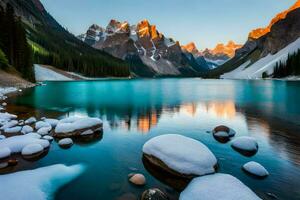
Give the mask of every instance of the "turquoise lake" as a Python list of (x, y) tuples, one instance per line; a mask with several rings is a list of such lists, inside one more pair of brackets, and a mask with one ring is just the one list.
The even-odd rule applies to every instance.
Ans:
[[(195, 78), (191, 79), (156, 79), (88, 81), (68, 82), (46, 82), (46, 86), (39, 86), (26, 90), (22, 94), (10, 99), (13, 104), (35, 108), (37, 117), (47, 117), (47, 113), (54, 111), (61, 113), (60, 118), (68, 116), (81, 116), (100, 117), (104, 123), (104, 130), (102, 136), (90, 142), (79, 142), (67, 150), (60, 149), (54, 141), (47, 156), (35, 162), (27, 163), (24, 169), (32, 169), (53, 164), (62, 163), (68, 165), (83, 163), (86, 167), (86, 171), (77, 179), (59, 190), (54, 199), (62, 200), (70, 198), (74, 200), (79, 199), (133, 199), (141, 194), (147, 188), (158, 187), (167, 193), (171, 199), (177, 199), (179, 192), (166, 184), (163, 178), (154, 176), (145, 167), (142, 161), (142, 148), (144, 143), (151, 138), (163, 134), (181, 134), (199, 140), (209, 147), (216, 156), (219, 163), (219, 172), (231, 174), (239, 179), (263, 199), (273, 199), (274, 194), (278, 199), (295, 200), (300, 198), (300, 82), (270, 81), (241, 81), (219, 80), (203, 80)], [(257, 139), (259, 146), (259, 152), (252, 157), (245, 157), (232, 149), (230, 143), (222, 144), (215, 140), (210, 131), (218, 125), (226, 125), (234, 129), (238, 133), (234, 138), (244, 135), (249, 135)], [(250, 161), (256, 161), (262, 164), (269, 172), (270, 176), (264, 179), (257, 179), (244, 173), (241, 169), (242, 165)], [(127, 177), (131, 172), (141, 172), (147, 177), (147, 185), (143, 187), (136, 187), (130, 184)]]

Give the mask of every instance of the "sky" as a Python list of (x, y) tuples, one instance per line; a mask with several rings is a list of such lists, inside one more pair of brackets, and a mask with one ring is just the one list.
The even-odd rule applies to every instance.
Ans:
[(120, 21), (127, 21), (131, 24), (135, 24), (144, 19), (148, 19), (150, 23), (156, 25), (158, 31), (163, 33), (167, 37), (171, 37), (182, 45), (194, 41), (199, 49), (212, 48), (218, 43), (226, 43), (230, 40), (243, 44), (247, 39), (249, 32), (255, 28), (267, 26), (272, 18), (278, 13), (288, 8), (296, 2), (296, 0), (41, 0), (48, 12), (62, 25), (75, 35), (85, 33), (89, 26), (93, 24), (97, 24), (105, 28), (111, 19), (116, 19)]

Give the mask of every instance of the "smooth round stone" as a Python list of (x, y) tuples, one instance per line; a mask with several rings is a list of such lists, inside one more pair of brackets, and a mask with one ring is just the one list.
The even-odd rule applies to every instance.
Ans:
[(2, 135), (0, 135), (0, 140), (6, 139), (6, 136)]
[(169, 199), (165, 193), (164, 193), (160, 190), (156, 188), (151, 188), (153, 189), (149, 189), (143, 192), (141, 199), (142, 200), (167, 200)]
[(59, 140), (59, 142), (58, 143), (60, 147), (65, 148), (70, 148), (73, 144), (73, 140), (70, 138), (66, 138)]
[(253, 138), (248, 136), (244, 136), (237, 138), (234, 140), (233, 140), (231, 145), (232, 147), (233, 148), (242, 154), (247, 156), (251, 156), (255, 154), (258, 150), (258, 145), (257, 141)]
[(144, 175), (142, 174), (136, 174), (132, 175), (129, 179), (130, 182), (135, 185), (142, 186), (146, 184), (146, 179)]
[(9, 157), (11, 154), (11, 150), (7, 147), (3, 147), (5, 148), (0, 148), (0, 159), (3, 159)]
[(8, 160), (7, 164), (8, 162), (8, 166), (16, 166), (18, 164), (18, 160), (16, 159), (12, 159)]
[(43, 151), (44, 149), (42, 145), (37, 143), (35, 144), (31, 144), (27, 145), (23, 148), (21, 153), (22, 155), (27, 157), (30, 156), (30, 157), (32, 156), (36, 156), (40, 155)]
[(144, 144), (143, 148), (143, 152), (146, 159), (152, 164), (172, 174), (185, 178), (191, 178), (195, 176), (200, 176), (214, 173), (216, 169), (217, 164), (217, 160), (213, 153), (203, 144), (199, 141), (181, 135), (171, 134), (163, 135), (151, 139)]
[(50, 142), (51, 142), (55, 139), (51, 136), (45, 135), (47, 136), (43, 136), (42, 138), (49, 141)]
[(225, 174), (214, 174), (200, 177), (193, 179), (185, 189), (181, 192), (179, 200), (191, 200), (195, 199), (212, 200), (261, 200), (256, 194), (239, 180), (231, 175)]
[(2, 106), (7, 106), (7, 104), (8, 103), (4, 102), (3, 101)]
[(20, 126), (14, 126), (16, 127), (7, 128), (3, 131), (6, 133), (11, 133), (9, 134), (18, 133), (21, 131), (22, 127)]
[(269, 174), (269, 172), (260, 164), (256, 162), (252, 161), (250, 162), (249, 162), (244, 165), (243, 165), (242, 169), (248, 173), (258, 177), (262, 177), (260, 178), (267, 177)]

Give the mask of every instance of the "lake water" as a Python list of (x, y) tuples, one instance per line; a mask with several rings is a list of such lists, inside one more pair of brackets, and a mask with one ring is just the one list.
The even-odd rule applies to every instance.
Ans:
[[(268, 81), (240, 81), (218, 80), (184, 79), (167, 79), (149, 80), (124, 80), (73, 82), (48, 82), (46, 86), (40, 86), (27, 90), (22, 95), (11, 98), (11, 103), (34, 108), (37, 116), (46, 115), (52, 111), (59, 111), (61, 118), (69, 115), (99, 117), (104, 121), (104, 127), (103, 136), (91, 142), (81, 142), (74, 145), (71, 149), (65, 150), (60, 149), (54, 142), (47, 156), (38, 161), (26, 164), (24, 168), (29, 169), (60, 163), (68, 165), (82, 163), (86, 165), (86, 171), (77, 179), (60, 190), (56, 195), (56, 199), (62, 200), (68, 198), (75, 199), (129, 199), (134, 195), (139, 196), (145, 189), (156, 187), (160, 188), (170, 195), (170, 199), (176, 199), (179, 193), (166, 184), (160, 177), (155, 177), (145, 169), (142, 160), (142, 145), (151, 138), (163, 134), (175, 133), (191, 137), (206, 144), (217, 157), (220, 165), (219, 172), (231, 174), (239, 179), (264, 199), (272, 199), (267, 193), (275, 194), (278, 199), (296, 200), (300, 198), (300, 82)], [(230, 143), (224, 144), (217, 142), (209, 131), (221, 124), (226, 125), (236, 130), (237, 136), (248, 135), (255, 137), (259, 144), (259, 151), (254, 157), (246, 157), (231, 149)], [(270, 176), (263, 180), (257, 179), (246, 174), (241, 170), (241, 166), (249, 161), (258, 161), (268, 169)], [(128, 182), (127, 175), (133, 172), (140, 172), (146, 175), (147, 183), (146, 187), (135, 187)]]

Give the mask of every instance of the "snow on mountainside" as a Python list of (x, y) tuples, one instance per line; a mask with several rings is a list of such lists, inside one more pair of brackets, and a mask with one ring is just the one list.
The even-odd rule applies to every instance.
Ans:
[(236, 69), (228, 73), (221, 75), (221, 78), (230, 79), (253, 79), (262, 78), (262, 74), (265, 72), (269, 75), (273, 73), (274, 68), (277, 62), (285, 62), (287, 59), (289, 54), (293, 54), (294, 53), (298, 50), (300, 49), (300, 38), (294, 42), (290, 44), (286, 47), (275, 54), (273, 55), (270, 54), (263, 58), (252, 64), (251, 65), (251, 60), (248, 60), (239, 67)]
[(43, 67), (39, 65), (34, 65), (35, 75), (37, 81), (69, 81), (74, 79), (72, 79), (67, 77), (54, 71), (47, 68)]

